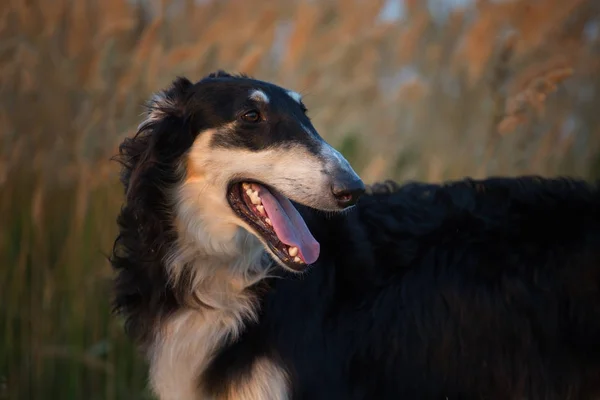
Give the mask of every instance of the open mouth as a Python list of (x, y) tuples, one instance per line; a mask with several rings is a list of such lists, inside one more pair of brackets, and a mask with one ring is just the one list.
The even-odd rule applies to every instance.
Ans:
[(289, 200), (278, 192), (259, 183), (241, 182), (230, 185), (227, 196), (231, 207), (236, 214), (256, 231), (268, 245), (270, 250), (289, 268), (298, 271), (315, 262), (319, 256), (320, 246), (310, 232), (304, 220)]

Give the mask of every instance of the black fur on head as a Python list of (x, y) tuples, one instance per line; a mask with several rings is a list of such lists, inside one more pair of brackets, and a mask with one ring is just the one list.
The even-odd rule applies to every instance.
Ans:
[(178, 78), (170, 88), (154, 98), (148, 106), (148, 117), (140, 126), (135, 136), (125, 139), (119, 148), (119, 154), (115, 158), (122, 166), (121, 181), (125, 189), (125, 201), (117, 220), (119, 232), (114, 244), (110, 261), (118, 274), (116, 278), (115, 311), (125, 317), (127, 332), (144, 344), (156, 319), (169, 313), (178, 305), (178, 295), (168, 284), (168, 278), (162, 263), (175, 238), (170, 216), (170, 205), (167, 196), (168, 191), (180, 178), (179, 161), (192, 144), (196, 133), (184, 118), (186, 92), (193, 84), (185, 78)]

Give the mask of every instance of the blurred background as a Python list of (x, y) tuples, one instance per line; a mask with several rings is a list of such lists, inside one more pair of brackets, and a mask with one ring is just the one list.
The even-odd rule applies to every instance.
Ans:
[(148, 399), (145, 364), (123, 333), (120, 321), (110, 315), (110, 269), (106, 258), (116, 234), (115, 217), (122, 200), (117, 164), (109, 161), (123, 137), (134, 134), (146, 99), (180, 74), (195, 80), (216, 69), (244, 72), (302, 93), (315, 126), (328, 141), (343, 152), (367, 182), (385, 178), (436, 181), (472, 176), (532, 174), (598, 178), (600, 172), (600, 2), (596, 0), (336, 0), (229, 0), (140, 1), (136, 0), (2, 0), (0, 10), (0, 399)]

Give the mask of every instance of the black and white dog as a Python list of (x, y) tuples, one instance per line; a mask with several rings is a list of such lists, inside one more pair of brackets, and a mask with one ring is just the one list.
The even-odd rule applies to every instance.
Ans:
[(580, 181), (531, 177), (461, 181), (443, 185), (382, 183), (366, 188), (344, 157), (322, 139), (311, 124), (300, 95), (270, 83), (219, 71), (195, 83), (179, 77), (169, 89), (155, 95), (137, 134), (122, 143), (119, 156), (126, 199), (118, 220), (120, 231), (110, 260), (116, 269), (116, 309), (127, 319), (126, 327), (148, 357), (151, 387), (162, 399), (600, 399), (600, 189)]

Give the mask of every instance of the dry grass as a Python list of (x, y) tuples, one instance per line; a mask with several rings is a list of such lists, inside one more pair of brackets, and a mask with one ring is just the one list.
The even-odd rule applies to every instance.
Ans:
[(0, 333), (0, 398), (145, 399), (145, 368), (109, 311), (109, 268), (104, 258), (115, 233), (114, 219), (121, 199), (116, 167), (107, 161), (120, 140), (135, 128), (145, 99), (180, 73), (196, 79), (217, 68), (238, 70), (303, 92), (314, 123), (326, 139), (342, 150), (368, 181), (381, 178), (438, 180), (458, 177), (524, 173), (599, 176), (600, 106), (596, 94), (600, 88), (600, 4), (595, 0), (479, 1), (471, 9), (455, 10), (440, 20), (419, 1), (405, 0), (405, 17), (399, 22), (378, 19), (384, 1), (339, 0), (335, 1), (152, 1), (141, 7), (125, 0), (11, 0), (0, 2), (0, 247)]

